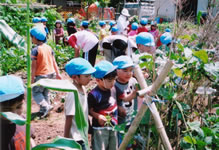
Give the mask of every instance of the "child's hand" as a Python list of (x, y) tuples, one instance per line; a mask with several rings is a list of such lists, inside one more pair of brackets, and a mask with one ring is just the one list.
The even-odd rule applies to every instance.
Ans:
[(107, 120), (105, 116), (101, 115), (99, 115), (98, 118), (98, 122), (101, 126), (105, 126), (104, 125)]
[(124, 108), (122, 106), (118, 106), (118, 110), (119, 116), (124, 117), (126, 116), (126, 112)]
[(61, 81), (62, 77), (60, 74), (57, 74), (56, 77), (56, 79), (60, 79)]

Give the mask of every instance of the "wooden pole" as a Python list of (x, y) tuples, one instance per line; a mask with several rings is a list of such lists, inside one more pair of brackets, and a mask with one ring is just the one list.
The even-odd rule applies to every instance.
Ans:
[[(145, 97), (145, 102), (148, 104), (151, 111), (151, 113), (154, 118), (157, 129), (160, 134), (162, 141), (165, 147), (165, 149), (170, 150), (172, 150), (169, 140), (166, 133), (160, 117), (156, 107), (154, 103), (151, 103), (151, 101), (150, 97), (146, 96)], [(136, 131), (136, 130), (140, 123), (148, 107), (148, 105), (142, 104), (136, 116), (131, 125), (122, 142), (119, 148), (119, 150), (125, 150), (129, 142), (133, 137)], [(171, 69), (172, 65), (173, 65), (172, 61), (168, 60), (155, 82), (152, 84), (151, 93), (156, 93), (156, 92), (159, 88)], [(142, 72), (138, 64), (134, 69), (134, 74), (137, 79), (140, 86), (143, 89), (147, 88), (147, 84), (145, 80)]]

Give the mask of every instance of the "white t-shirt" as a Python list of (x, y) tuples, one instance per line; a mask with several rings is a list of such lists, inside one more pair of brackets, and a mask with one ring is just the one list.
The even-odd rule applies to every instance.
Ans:
[[(75, 118), (75, 97), (73, 92), (69, 92), (66, 97), (65, 102), (64, 109), (65, 107), (65, 115), (68, 116), (70, 115), (73, 116), (72, 125), (70, 131), (70, 138), (75, 139), (73, 140), (78, 141), (83, 140), (83, 139), (80, 134), (80, 133), (77, 128)], [(88, 120), (88, 109), (87, 96), (85, 88), (83, 86), (83, 90), (84, 92), (82, 93), (78, 92), (79, 96), (79, 100), (81, 104), (85, 117), (86, 120)]]

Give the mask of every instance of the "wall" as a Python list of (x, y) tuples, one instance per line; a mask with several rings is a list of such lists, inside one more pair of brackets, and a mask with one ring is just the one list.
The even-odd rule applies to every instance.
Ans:
[(174, 20), (175, 16), (175, 10), (176, 8), (174, 3), (170, 0), (156, 0), (155, 3), (155, 15), (156, 13), (158, 17), (164, 18), (171, 21)]

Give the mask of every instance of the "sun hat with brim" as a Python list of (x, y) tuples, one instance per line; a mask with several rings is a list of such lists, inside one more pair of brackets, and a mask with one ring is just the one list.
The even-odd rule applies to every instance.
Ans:
[(88, 26), (89, 24), (89, 22), (87, 21), (82, 21), (81, 24), (81, 26)]
[(34, 17), (32, 20), (33, 23), (37, 23), (41, 22), (41, 18), (37, 17)]
[(67, 72), (69, 76), (76, 75), (83, 75), (81, 74), (85, 75), (87, 74), (88, 75), (94, 73), (96, 71), (88, 61), (82, 58), (74, 58), (65, 65), (65, 71)]
[(30, 34), (36, 38), (38, 40), (42, 41), (46, 41), (46, 32), (44, 32), (40, 29), (36, 27), (35, 27), (30, 30)]
[(96, 78), (100, 79), (103, 78), (110, 73), (114, 71), (117, 67), (118, 66), (115, 66), (111, 63), (108, 61), (102, 60), (104, 61), (102, 61), (95, 65), (95, 67), (94, 67), (96, 70), (92, 75)]
[(106, 25), (106, 22), (104, 21), (99, 21), (99, 25), (102, 26)]
[(113, 61), (113, 65), (118, 67), (116, 68), (118, 69), (124, 69), (130, 67), (134, 67), (134, 64), (132, 60), (129, 56), (118, 56), (120, 57), (116, 57)]
[(148, 23), (148, 19), (144, 18), (143, 17), (140, 21), (141, 26), (142, 25), (146, 25)]
[(109, 24), (111, 26), (115, 25), (117, 23), (114, 21), (110, 21)]
[(15, 98), (21, 95), (22, 93), (23, 95), (25, 90), (24, 87), (23, 83), (21, 79), (21, 78), (11, 75), (7, 75), (5, 76), (1, 76), (0, 79), (0, 102), (2, 102), (10, 100)]
[(147, 32), (143, 32), (139, 34), (136, 36), (136, 44), (141, 44), (145, 46), (155, 46), (154, 38), (153, 35)]
[(41, 22), (47, 22), (48, 21), (47, 18), (43, 17), (41, 18)]
[(165, 45), (171, 43), (172, 39), (172, 34), (171, 36), (170, 32), (167, 32), (163, 33), (160, 37), (160, 39), (161, 43)]
[(67, 21), (67, 23), (75, 23), (75, 19), (73, 18), (68, 18)]
[(121, 14), (127, 17), (130, 17), (130, 15), (128, 11), (128, 9), (124, 8), (123, 9), (121, 12)]
[(112, 27), (111, 31), (114, 32), (118, 32), (118, 27), (114, 26), (115, 27)]
[(131, 29), (133, 30), (137, 30), (138, 28), (138, 24), (135, 22), (131, 24)]

